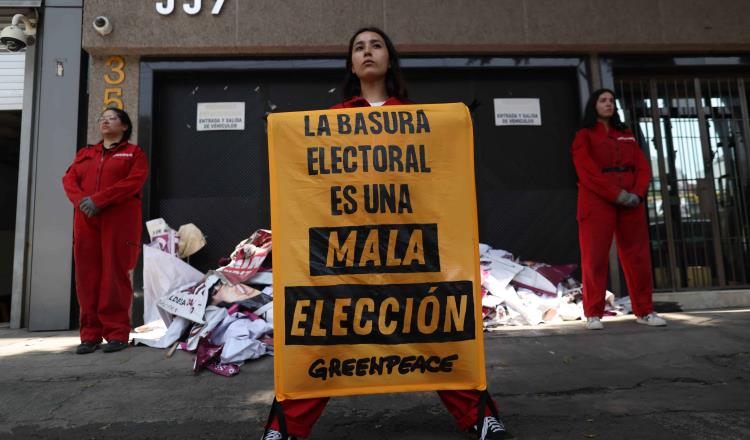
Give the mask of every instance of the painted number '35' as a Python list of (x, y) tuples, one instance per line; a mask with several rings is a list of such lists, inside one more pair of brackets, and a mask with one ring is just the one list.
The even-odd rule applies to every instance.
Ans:
[[(162, 15), (169, 15), (175, 10), (175, 0), (164, 0), (162, 1), (158, 1), (155, 6), (158, 13)], [(198, 14), (202, 8), (202, 0), (183, 1), (182, 7), (185, 13), (192, 15)], [(214, 5), (211, 11), (212, 15), (218, 15), (223, 7), (225, 0), (214, 0)]]

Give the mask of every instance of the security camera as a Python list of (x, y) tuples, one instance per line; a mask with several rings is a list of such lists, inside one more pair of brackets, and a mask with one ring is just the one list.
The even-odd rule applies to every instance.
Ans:
[[(0, 33), (0, 43), (4, 44), (9, 51), (16, 52), (24, 50), (28, 46), (33, 45), (35, 41), (36, 27), (36, 19), (29, 19), (22, 14), (14, 15), (10, 26), (5, 27)], [(20, 29), (19, 25), (22, 21), (25, 29)]]
[(101, 35), (104, 36), (109, 34), (113, 31), (113, 27), (110, 20), (104, 16), (99, 16), (94, 19), (93, 25), (94, 29)]

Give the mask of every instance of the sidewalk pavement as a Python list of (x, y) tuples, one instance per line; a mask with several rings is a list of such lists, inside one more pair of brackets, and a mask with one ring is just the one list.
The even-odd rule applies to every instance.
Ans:
[[(636, 324), (632, 316), (605, 319), (603, 331), (586, 331), (581, 321), (533, 327), (504, 327), (485, 335), (489, 389), (499, 406), (502, 419), (518, 439), (662, 439), (750, 439), (750, 309), (661, 314), (670, 321), (666, 328), (653, 328)], [(206, 372), (192, 376), (192, 355), (180, 351), (166, 359), (164, 350), (133, 346), (119, 353), (72, 354), (78, 340), (76, 332), (33, 333), (0, 328), (0, 439), (259, 439), (273, 394), (273, 360), (269, 357), (247, 363), (237, 377), (225, 378)], [(434, 392), (333, 398), (313, 432), (311, 439), (469, 439), (467, 435), (459, 432)]]

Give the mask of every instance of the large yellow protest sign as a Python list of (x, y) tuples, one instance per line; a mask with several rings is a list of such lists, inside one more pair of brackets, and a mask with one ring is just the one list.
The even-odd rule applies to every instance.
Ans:
[(458, 389), (482, 389), (486, 387), (482, 331), (472, 124), (467, 108), (462, 104), (373, 107), (271, 114), (268, 120), (272, 217), (275, 348), (275, 390), (279, 400), (371, 393)]

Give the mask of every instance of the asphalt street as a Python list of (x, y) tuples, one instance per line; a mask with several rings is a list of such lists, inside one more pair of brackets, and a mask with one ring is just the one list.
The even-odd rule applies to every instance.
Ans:
[[(666, 328), (652, 328), (636, 324), (632, 316), (607, 319), (603, 331), (586, 331), (580, 321), (555, 325), (501, 328), (485, 335), (489, 390), (498, 403), (503, 421), (518, 439), (651, 439), (750, 440), (750, 309), (662, 314), (670, 321)], [(192, 355), (180, 351), (168, 359), (163, 350), (135, 346), (118, 353), (72, 354), (78, 340), (75, 332), (34, 333), (0, 328), (0, 439), (259, 439), (273, 394), (273, 359), (265, 358), (245, 364), (240, 375), (228, 379), (208, 372), (192, 375)], [(435, 393), (408, 393), (334, 398), (313, 430), (312, 439), (469, 439), (469, 435), (459, 432)]]

